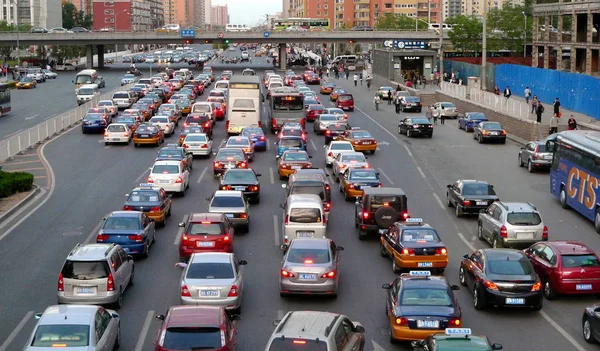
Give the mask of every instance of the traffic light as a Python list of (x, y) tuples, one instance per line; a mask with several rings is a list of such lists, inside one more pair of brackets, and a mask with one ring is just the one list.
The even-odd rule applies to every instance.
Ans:
[(355, 42), (353, 40), (349, 40), (349, 44), (353, 44)]
[(229, 44), (229, 40), (227, 38), (225, 41), (225, 44)]

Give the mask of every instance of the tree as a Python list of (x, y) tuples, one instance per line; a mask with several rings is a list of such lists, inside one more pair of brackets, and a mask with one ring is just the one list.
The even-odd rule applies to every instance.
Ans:
[(62, 7), (62, 27), (65, 28), (70, 29), (76, 26), (75, 24), (76, 20), (76, 15), (77, 11), (75, 6), (73, 3), (69, 2), (63, 2)]
[[(0, 32), (14, 32), (18, 30), (20, 32), (29, 32), (32, 27), (28, 24), (20, 24), (18, 27), (13, 24), (9, 24), (7, 21), (3, 20), (4, 21), (0, 21)], [(0, 56), (5, 60), (10, 60), (12, 53), (15, 49), (15, 46), (2, 46), (0, 49)]]
[(482, 22), (475, 16), (471, 16), (459, 15), (448, 20), (447, 23), (453, 25), (453, 29), (447, 33), (456, 51), (469, 51), (480, 52), (482, 46), (481, 39), (481, 35), (483, 28)]
[(377, 28), (382, 29), (386, 29), (405, 30), (410, 31), (415, 29), (415, 27), (421, 30), (427, 29), (428, 26), (426, 22), (412, 17), (401, 15), (387, 13), (377, 21)]
[(51, 55), (56, 58), (59, 63), (61, 63), (68, 59), (75, 57), (81, 57), (86, 55), (86, 51), (84, 46), (78, 46), (60, 45), (58, 46), (52, 46), (51, 49), (52, 53)]

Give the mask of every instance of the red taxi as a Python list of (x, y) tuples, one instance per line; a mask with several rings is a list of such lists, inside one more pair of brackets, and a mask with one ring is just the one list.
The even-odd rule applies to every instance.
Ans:
[(234, 229), (225, 215), (216, 213), (192, 213), (185, 222), (178, 223), (180, 228), (184, 227), (179, 246), (179, 255), (181, 261), (187, 260), (193, 253), (202, 252), (233, 252)]
[(321, 104), (311, 104), (306, 107), (306, 110), (305, 117), (308, 122), (314, 122), (320, 114), (324, 113), (325, 107)]

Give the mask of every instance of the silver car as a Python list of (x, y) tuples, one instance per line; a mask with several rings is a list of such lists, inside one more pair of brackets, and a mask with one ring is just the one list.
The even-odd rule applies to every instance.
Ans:
[(241, 307), (243, 292), (243, 266), (248, 263), (243, 260), (238, 260), (233, 253), (207, 252), (192, 254), (187, 264), (183, 263), (179, 263), (178, 265), (185, 267), (181, 280), (181, 292), (180, 303), (183, 305), (211, 305), (222, 306), (237, 313), (241, 311)]
[(249, 215), (249, 205), (242, 191), (226, 190), (219, 190), (214, 193), (212, 197), (207, 198), (207, 201), (210, 201), (208, 213), (224, 213), (234, 227), (235, 228), (242, 228), (242, 232), (248, 232), (250, 220)]
[(531, 141), (521, 148), (518, 155), (518, 164), (520, 168), (526, 166), (529, 173), (532, 173), (539, 169), (549, 169), (552, 164), (553, 157), (553, 153), (546, 148), (546, 139), (539, 141)]
[(247, 156), (250, 162), (254, 160), (255, 149), (255, 145), (250, 138), (241, 136), (231, 136), (227, 141), (224, 148), (232, 148), (243, 149)]
[(323, 134), (323, 133), (327, 128), (330, 124), (335, 124), (344, 122), (343, 116), (332, 114), (320, 114), (315, 121), (313, 125), (314, 132), (319, 135)]
[(334, 159), (332, 164), (332, 168), (333, 176), (336, 182), (339, 183), (341, 175), (348, 168), (353, 167), (357, 167), (368, 168), (369, 166), (367, 161), (367, 157), (361, 152), (344, 152), (342, 153), (338, 153)]
[(487, 241), (495, 248), (507, 247), (522, 248), (527, 247), (537, 242), (548, 240), (548, 228), (545, 226), (540, 214), (534, 205), (530, 203), (526, 203), (506, 202), (496, 201), (486, 209), (479, 213), (478, 224), (478, 239)]
[(70, 305), (56, 305), (48, 307), (42, 314), (36, 314), (37, 323), (23, 351), (31, 351), (44, 349), (67, 348), (71, 351), (109, 351), (118, 349), (120, 345), (120, 317), (115, 311), (105, 309), (100, 306), (84, 305), (80, 306)]
[(430, 111), (431, 115), (436, 117), (448, 119), (448, 118), (457, 119), (458, 115), (458, 111), (456, 106), (449, 102), (436, 102), (432, 107)]
[(288, 294), (304, 294), (308, 293), (315, 294), (322, 294), (337, 297), (339, 278), (339, 251), (343, 251), (343, 247), (336, 245), (332, 240), (323, 238), (319, 239), (313, 238), (297, 238), (292, 241), (283, 259), (279, 280), (280, 284), (280, 295), (284, 296)]
[(125, 74), (121, 79), (121, 86), (138, 82), (138, 77), (133, 74)]

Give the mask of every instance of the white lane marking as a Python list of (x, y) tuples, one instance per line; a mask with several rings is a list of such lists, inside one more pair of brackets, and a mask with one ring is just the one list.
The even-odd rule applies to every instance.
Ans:
[(394, 138), (394, 139), (399, 140), (398, 137), (387, 129), (373, 118), (361, 109), (357, 107), (355, 107), (356, 109), (362, 113), (373, 122), (380, 127), (383, 131), (387, 133)]
[(458, 232), (457, 234), (459, 237), (468, 248), (472, 251), (476, 251), (477, 249), (473, 246), (471, 242), (467, 240), (465, 236), (462, 233)]
[(416, 167), (422, 177), (422, 178), (426, 178), (426, 177), (422, 169), (418, 166)]
[(410, 157), (414, 159), (412, 152), (410, 150), (407, 145), (403, 144), (403, 146), (409, 155)]
[(280, 241), (279, 226), (279, 222), (278, 215), (273, 215), (273, 219), (275, 244), (276, 246), (280, 246)]
[[(0, 229), (1, 229), (13, 220), (17, 218), (21, 218), (21, 214), (27, 210), (34, 201), (30, 201), (22, 208), (18, 210), (8, 218), (0, 224)], [(19, 222), (11, 227), (5, 232), (0, 236), (0, 241), (4, 239), (18, 224), (22, 223), (22, 218)], [(39, 194), (34, 197), (34, 200), (45, 195), (46, 193), (46, 189), (42, 187)], [(35, 211), (38, 207), (36, 207), (31, 211)], [(27, 217), (30, 215), (28, 211)]]
[(147, 169), (141, 174), (136, 178), (135, 183), (135, 184), (139, 184), (142, 180), (142, 179), (146, 177), (150, 170), (149, 168)]
[[(174, 243), (175, 246), (179, 245), (181, 238), (185, 229), (186, 228), (180, 227), (178, 230), (177, 234), (175, 238)], [(183, 216), (182, 221), (183, 223), (187, 222), (188, 218), (189, 215), (187, 214)]]
[(439, 205), (442, 209), (443, 210), (445, 210), (444, 204), (443, 203), (439, 196), (435, 193), (433, 193), (433, 195)]
[(266, 141), (266, 150), (269, 151), (270, 151), (271, 147), (271, 145), (268, 139)]
[(198, 179), (197, 178), (197, 183), (201, 183), (202, 180), (204, 176), (208, 169), (208, 167), (205, 167), (201, 173)]
[(0, 345), (0, 351), (6, 351), (12, 342), (21, 331), (29, 320), (34, 315), (34, 311), (29, 311), (10, 334), (6, 339), (2, 345)]
[(84, 244), (88, 244), (97, 236), (98, 232), (104, 221), (105, 220), (100, 220), (102, 221), (99, 221), (89, 234), (84, 242)]
[(39, 116), (39, 114), (36, 114), (29, 117), (26, 117), (25, 120), (30, 120), (35, 118)]
[(394, 185), (394, 183), (391, 179), (381, 168), (377, 168), (377, 169), (382, 176), (387, 180), (390, 185)]
[(387, 351), (384, 348), (372, 339), (373, 351)]
[(278, 310), (277, 313), (277, 320), (282, 320), (285, 314), (284, 310)]
[(270, 181), (271, 184), (275, 184), (274, 177), (274, 172), (273, 167), (269, 167), (269, 171)]
[(151, 323), (154, 317), (154, 311), (148, 311), (148, 312), (146, 317), (135, 348), (135, 351), (142, 351), (146, 337), (148, 333)]
[(310, 139), (310, 142), (312, 147), (316, 152), (317, 148), (317, 147), (313, 140), (314, 139)]
[(553, 327), (564, 337), (579, 351), (584, 351), (587, 350), (572, 337), (555, 321), (544, 311), (539, 311), (540, 315)]
[(19, 133), (25, 129), (20, 129), (15, 132), (9, 134), (3, 137), (3, 139), (6, 139), (10, 137)]

